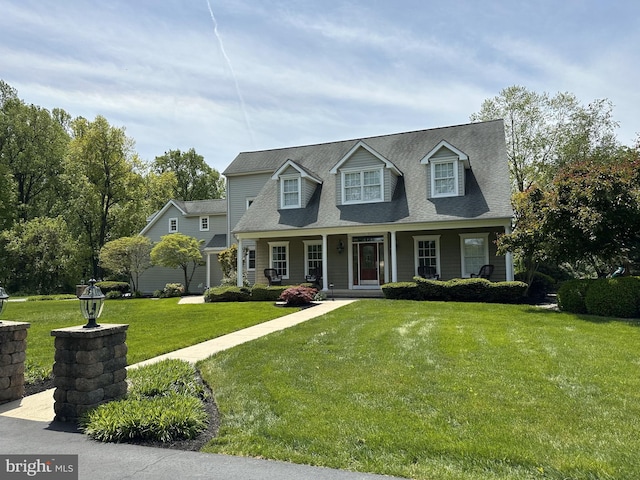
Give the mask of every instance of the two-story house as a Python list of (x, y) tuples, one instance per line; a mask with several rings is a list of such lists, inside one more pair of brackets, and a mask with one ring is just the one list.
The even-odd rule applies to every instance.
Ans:
[(441, 279), (468, 277), (479, 272), (482, 265), (494, 265), (492, 280), (513, 280), (512, 256), (497, 256), (495, 241), (498, 235), (510, 231), (512, 218), (511, 195), (503, 121), (492, 121), (313, 145), (240, 153), (223, 173), (227, 179), (227, 216), (229, 237), (245, 255), (238, 255), (238, 271), (249, 271), (251, 282), (266, 283), (263, 270), (272, 267), (282, 276), (283, 284), (300, 284), (315, 268), (322, 273), (321, 287), (326, 290), (331, 283), (335, 289), (378, 289), (386, 282), (411, 280), (423, 265), (432, 267)]
[[(214, 200), (190, 201), (169, 200), (163, 208), (147, 219), (147, 224), (139, 234), (147, 237), (154, 243), (159, 242), (163, 236), (178, 232), (198, 239), (203, 242), (203, 255), (207, 264), (196, 269), (189, 289), (193, 292), (203, 292), (208, 286), (219, 285), (222, 278), (222, 273), (217, 258), (217, 254), (226, 248), (228, 243), (227, 230), (227, 199), (216, 199)], [(158, 266), (153, 266), (140, 276), (140, 291), (148, 294), (164, 288), (167, 283), (183, 283), (183, 276), (181, 271)]]

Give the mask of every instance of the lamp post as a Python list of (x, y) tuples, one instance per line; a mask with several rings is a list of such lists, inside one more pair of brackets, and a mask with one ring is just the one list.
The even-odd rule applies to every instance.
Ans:
[(5, 307), (5, 306), (8, 301), (9, 296), (6, 292), (4, 288), (0, 285), (0, 315), (1, 315)]
[(105, 297), (99, 287), (95, 286), (96, 281), (95, 279), (91, 279), (88, 286), (79, 298), (80, 302), (80, 308), (84, 318), (89, 322), (82, 328), (96, 328), (100, 326), (95, 322), (100, 316), (102, 312), (103, 304)]

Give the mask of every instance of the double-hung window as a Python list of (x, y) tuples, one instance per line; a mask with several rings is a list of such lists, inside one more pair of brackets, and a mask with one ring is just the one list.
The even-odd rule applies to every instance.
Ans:
[(415, 263), (415, 275), (418, 275), (418, 267), (425, 266), (434, 267), (436, 273), (440, 274), (440, 261), (439, 244), (440, 236), (416, 236), (414, 239)]
[(178, 218), (169, 218), (169, 227), (168, 229), (169, 233), (174, 233), (178, 232)]
[(322, 272), (322, 242), (310, 241), (305, 241), (305, 276), (311, 275), (314, 270), (318, 269)]
[(281, 208), (300, 208), (300, 193), (301, 183), (299, 175), (294, 177), (281, 177), (280, 183), (281, 187)]
[(488, 233), (480, 233), (476, 234), (461, 234), (461, 251), (462, 277), (469, 277), (473, 274), (477, 274), (482, 266), (489, 263)]
[(448, 161), (444, 162), (433, 162), (432, 167), (432, 189), (434, 197), (457, 195), (457, 176), (456, 172), (457, 162), (453, 161)]
[(383, 178), (382, 169), (377, 168), (369, 170), (349, 171), (343, 171), (343, 203), (361, 203), (378, 202), (383, 200)]
[(209, 217), (207, 216), (204, 216), (200, 217), (200, 231), (209, 231)]
[(288, 252), (289, 248), (289, 242), (269, 242), (269, 263), (271, 267), (276, 270), (278, 274), (287, 279), (289, 278), (289, 256)]

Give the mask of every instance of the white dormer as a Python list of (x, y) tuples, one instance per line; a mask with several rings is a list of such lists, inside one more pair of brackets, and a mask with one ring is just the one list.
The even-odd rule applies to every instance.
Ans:
[(351, 204), (372, 203), (390, 201), (391, 196), (397, 182), (397, 178), (402, 176), (402, 172), (389, 160), (362, 141), (358, 141), (336, 164), (330, 171), (331, 174), (339, 175), (337, 185), (339, 190), (337, 198), (339, 203), (343, 205)]
[(297, 163), (289, 159), (272, 175), (271, 179), (279, 181), (279, 208), (284, 209), (300, 208), (304, 207), (313, 193), (317, 185), (322, 184), (320, 179)]
[(465, 170), (471, 169), (468, 156), (463, 152), (445, 140), (441, 140), (421, 161), (421, 163), (427, 165), (427, 173), (429, 180), (429, 198), (436, 198), (462, 196), (465, 194)]

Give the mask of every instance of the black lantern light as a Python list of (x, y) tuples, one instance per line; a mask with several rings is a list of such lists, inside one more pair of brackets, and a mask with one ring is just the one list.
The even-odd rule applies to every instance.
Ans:
[(102, 312), (103, 304), (105, 297), (99, 287), (95, 286), (96, 281), (95, 279), (91, 279), (88, 286), (79, 298), (81, 311), (84, 317), (89, 322), (82, 328), (95, 328), (101, 326), (96, 323), (96, 321), (100, 316)]
[(1, 315), (5, 307), (7, 302), (8, 302), (9, 296), (6, 292), (4, 288), (0, 285), (0, 315)]

